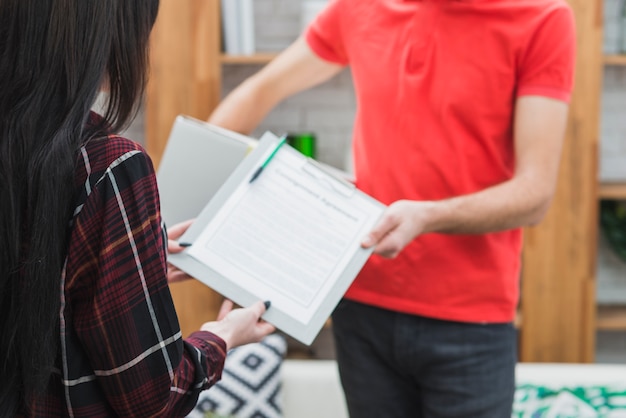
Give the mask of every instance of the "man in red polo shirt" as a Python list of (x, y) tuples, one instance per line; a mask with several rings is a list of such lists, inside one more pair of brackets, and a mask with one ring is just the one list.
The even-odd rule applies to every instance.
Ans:
[(250, 132), (280, 100), (327, 80), (350, 65), (358, 103), (354, 127), (353, 152), (357, 187), (389, 206), (379, 223), (362, 243), (376, 249), (332, 316), (341, 378), (351, 417), (510, 417), (515, 382), (516, 336), (512, 323), (518, 298), (522, 227), (539, 222), (549, 206), (555, 187), (573, 79), (575, 44), (573, 15), (565, 0), (333, 0), (310, 26), (305, 34), (257, 74), (248, 79), (223, 101), (210, 118), (210, 122), (244, 133)]

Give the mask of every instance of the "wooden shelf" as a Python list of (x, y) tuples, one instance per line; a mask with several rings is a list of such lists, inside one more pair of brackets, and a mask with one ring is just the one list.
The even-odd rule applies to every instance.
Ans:
[(626, 200), (626, 182), (604, 182), (599, 185), (598, 195), (600, 199), (622, 199)]
[(613, 54), (609, 55), (605, 55), (604, 58), (604, 63), (605, 65), (618, 66), (626, 66), (626, 54)]
[(221, 63), (226, 64), (266, 64), (272, 60), (273, 58), (277, 56), (277, 53), (257, 53), (252, 55), (231, 55), (221, 54), (220, 59)]
[(608, 331), (626, 331), (626, 306), (599, 306), (597, 311), (596, 328), (597, 330)]

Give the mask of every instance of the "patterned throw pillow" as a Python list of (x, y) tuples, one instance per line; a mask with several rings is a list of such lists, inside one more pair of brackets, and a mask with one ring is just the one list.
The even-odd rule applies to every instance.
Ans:
[(232, 350), (228, 353), (221, 380), (208, 390), (201, 393), (195, 408), (187, 417), (191, 418), (220, 417), (253, 418), (281, 418), (280, 379), (280, 367), (286, 353), (287, 346), (286, 339), (280, 334), (271, 334), (259, 343), (245, 345)]
[(554, 388), (532, 385), (520, 385), (516, 390), (512, 418), (524, 418), (528, 417), (537, 418), (626, 418), (626, 385), (618, 387), (605, 387), (599, 386)]

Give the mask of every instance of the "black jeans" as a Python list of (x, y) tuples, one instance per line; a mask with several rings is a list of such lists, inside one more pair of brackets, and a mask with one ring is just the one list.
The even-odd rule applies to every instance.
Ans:
[(443, 321), (403, 314), (343, 300), (333, 314), (333, 325), (340, 375), (351, 418), (437, 418), (441, 417), (476, 418), (511, 418), (515, 386), (516, 332), (512, 324), (480, 324)]

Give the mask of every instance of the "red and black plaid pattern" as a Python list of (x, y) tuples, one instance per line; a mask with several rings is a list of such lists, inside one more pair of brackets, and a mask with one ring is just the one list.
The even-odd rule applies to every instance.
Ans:
[(91, 140), (82, 148), (75, 186), (79, 196), (72, 224), (72, 231), (61, 288), (60, 346), (56, 370), (45, 395), (33, 403), (25, 415), (36, 417), (157, 416), (170, 417), (185, 416), (195, 405), (199, 393), (220, 379), (226, 354), (224, 341), (209, 332), (198, 332), (183, 341), (166, 278), (166, 237), (161, 223), (157, 185), (151, 160), (138, 144), (117, 136)]

